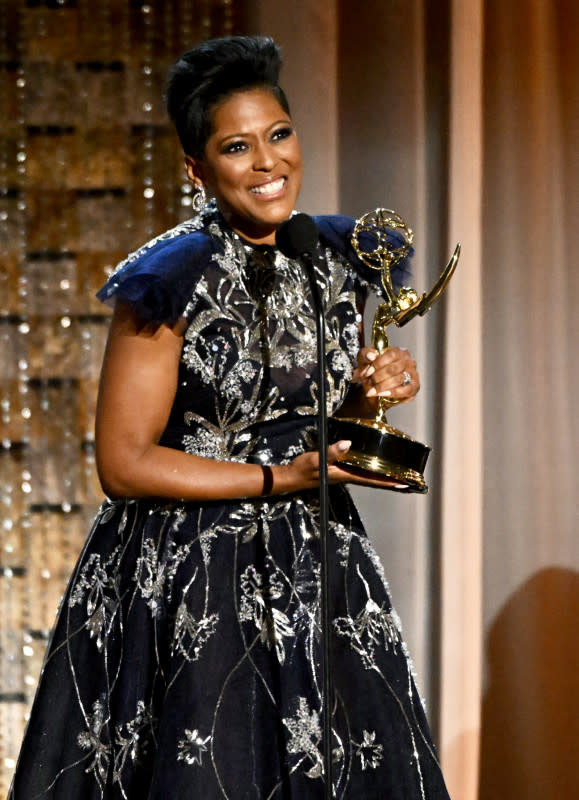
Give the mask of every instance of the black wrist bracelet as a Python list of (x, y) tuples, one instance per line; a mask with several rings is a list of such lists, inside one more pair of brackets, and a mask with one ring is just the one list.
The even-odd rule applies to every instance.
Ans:
[(263, 473), (263, 486), (261, 494), (263, 496), (268, 496), (272, 493), (274, 481), (273, 475), (273, 471), (271, 467), (267, 465), (261, 465)]

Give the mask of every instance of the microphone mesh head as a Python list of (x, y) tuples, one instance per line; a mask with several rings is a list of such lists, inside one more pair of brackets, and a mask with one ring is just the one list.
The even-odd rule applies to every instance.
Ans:
[(297, 213), (281, 224), (276, 233), (276, 243), (280, 251), (288, 258), (297, 258), (305, 254), (312, 253), (315, 251), (318, 244), (318, 229), (313, 219), (309, 215), (302, 213)]

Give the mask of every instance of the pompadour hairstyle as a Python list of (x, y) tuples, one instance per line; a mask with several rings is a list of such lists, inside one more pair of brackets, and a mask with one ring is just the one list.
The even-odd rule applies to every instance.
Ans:
[(287, 98), (278, 83), (279, 74), (282, 63), (280, 49), (271, 38), (256, 36), (234, 36), (205, 41), (182, 55), (168, 71), (165, 97), (168, 113), (173, 122), (185, 153), (199, 159), (203, 159), (206, 143), (212, 132), (212, 112), (218, 104), (233, 94), (255, 88), (265, 88), (274, 95), (286, 113), (290, 114)]

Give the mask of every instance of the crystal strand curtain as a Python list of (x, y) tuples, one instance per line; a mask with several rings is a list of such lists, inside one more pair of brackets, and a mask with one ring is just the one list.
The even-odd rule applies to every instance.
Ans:
[(107, 328), (107, 313), (93, 297), (113, 266), (126, 252), (190, 215), (190, 188), (185, 178), (178, 142), (165, 118), (161, 92), (167, 65), (180, 53), (203, 38), (244, 31), (244, 3), (231, 0), (99, 0), (0, 0), (0, 481), (0, 797), (7, 790), (56, 609), (102, 493), (95, 474), (93, 426), (98, 377)]

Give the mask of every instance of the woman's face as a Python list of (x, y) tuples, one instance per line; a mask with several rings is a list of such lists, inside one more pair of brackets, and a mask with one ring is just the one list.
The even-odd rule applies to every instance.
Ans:
[(291, 120), (274, 96), (264, 88), (238, 92), (215, 108), (213, 118), (213, 132), (207, 143), (202, 161), (186, 156), (188, 176), (194, 182), (201, 180), (216, 199), (220, 210), (230, 227), (249, 241), (260, 244), (274, 244), (277, 227), (289, 217), (295, 205), (302, 181), (302, 161), (301, 150)]

